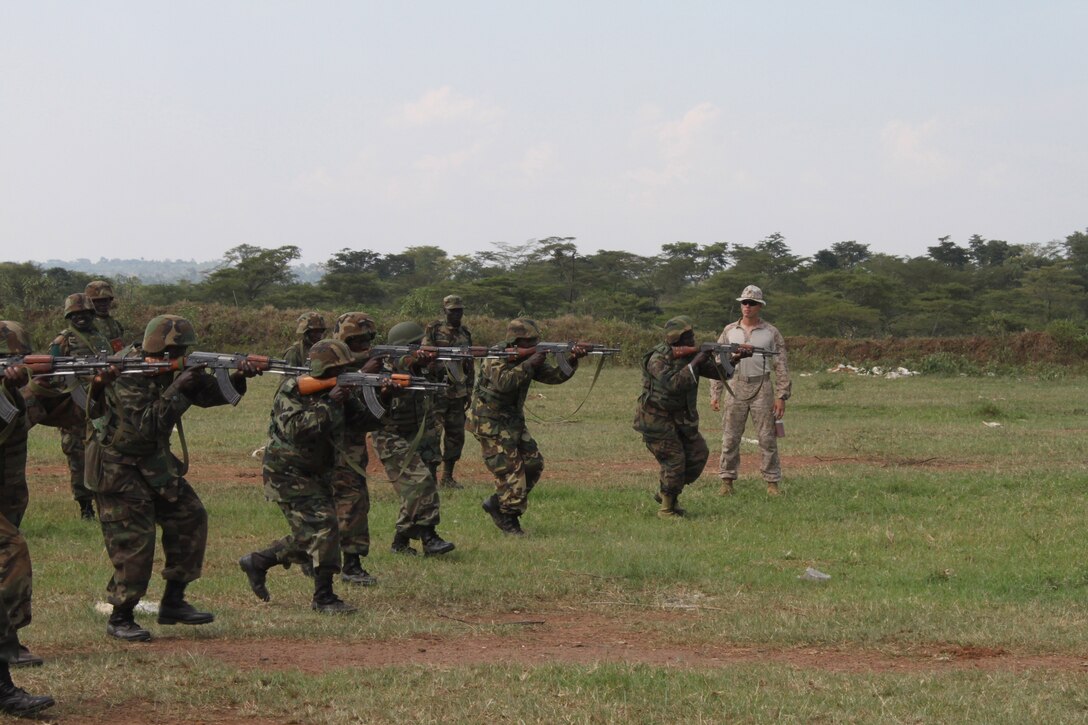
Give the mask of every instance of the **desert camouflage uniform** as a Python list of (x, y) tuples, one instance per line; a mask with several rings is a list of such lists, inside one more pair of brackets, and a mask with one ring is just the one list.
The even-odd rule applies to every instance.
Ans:
[[(433, 413), (433, 395), (420, 391), (410, 391), (393, 397), (379, 428), (371, 434), (376, 451), (401, 501), (401, 506), (395, 528), (398, 534), (412, 534), (415, 527), (434, 527), (440, 523), (440, 504), (435, 475), (441, 456), (439, 448), (439, 434)], [(385, 361), (386, 372), (410, 373), (402, 359), (395, 362)], [(413, 443), (418, 437), (418, 443), (412, 451)]]
[[(713, 359), (708, 359), (696, 370), (689, 365), (691, 358), (673, 358), (671, 346), (666, 342), (656, 346), (644, 356), (641, 362), (643, 389), (638, 401), (633, 428), (642, 434), (646, 446), (660, 464), (659, 488), (662, 494), (679, 496), (685, 486), (697, 480), (705, 467), (709, 454), (709, 449), (698, 428), (699, 419), (697, 401), (699, 376), (717, 379), (721, 376)], [(731, 366), (725, 371), (728, 376), (732, 372)]]
[[(756, 426), (761, 454), (761, 475), (766, 483), (778, 484), (782, 478), (773, 411), (775, 398), (788, 399), (792, 390), (784, 338), (775, 326), (761, 320), (758, 326), (749, 332), (736, 322), (726, 325), (718, 339), (719, 343), (745, 343), (779, 352), (773, 356), (758, 354), (738, 362), (737, 371), (731, 382), (731, 393), (723, 394), (723, 384), (717, 380), (711, 384), (711, 401), (718, 401), (725, 397), (722, 408), (722, 450), (719, 467), (719, 477), (730, 483), (737, 479), (739, 472), (741, 439), (749, 414)], [(773, 366), (775, 384), (771, 385), (770, 370)]]
[[(107, 587), (109, 602), (115, 605), (133, 606), (146, 592), (154, 564), (155, 524), (161, 527), (165, 564), (162, 575), (165, 580), (188, 583), (201, 577), (207, 538), (207, 513), (195, 491), (184, 477), (186, 466), (171, 453), (170, 436), (176, 425), (181, 436), (181, 417), (191, 406), (210, 407), (226, 404), (213, 374), (201, 375), (193, 393), (182, 393), (173, 383), (175, 375), (124, 375), (105, 390), (105, 412), (92, 407), (93, 421), (100, 462), (88, 461), (88, 486), (94, 489), (106, 547), (115, 571)], [(121, 352), (126, 357), (143, 357), (143, 353), (134, 344)], [(232, 377), (239, 392), (245, 394), (245, 379)]]
[[(440, 437), (440, 459), (448, 465), (456, 463), (461, 457), (465, 440), (466, 411), (471, 400), (474, 372), (473, 360), (449, 361), (451, 365), (461, 364), (465, 379), (459, 383), (450, 375), (444, 365), (440, 364), (435, 378), (449, 386), (444, 394), (436, 394), (434, 402), (434, 413)], [(452, 328), (443, 320), (436, 320), (427, 326), (422, 345), (457, 347), (472, 345), (471, 333), (467, 327)]]
[(279, 505), (290, 526), (292, 534), (275, 542), (263, 553), (276, 559), (276, 563), (287, 566), (291, 563), (310, 563), (314, 567), (332, 567), (340, 571), (341, 554), (337, 509), (334, 500), (332, 474), (338, 457), (343, 449), (341, 443), (346, 429), (359, 430), (373, 429), (377, 423), (360, 398), (353, 394), (341, 405), (331, 401), (326, 391), (304, 396), (299, 390), (297, 378), (288, 377), (280, 387), (273, 401), (269, 431), (269, 442), (264, 452), (263, 469), (266, 497)]
[[(76, 406), (72, 408), (78, 412), (78, 420), (71, 425), (61, 429), (61, 447), (67, 459), (70, 473), (70, 484), (73, 498), (82, 505), (92, 500), (94, 495), (85, 485), (85, 442), (89, 433), (85, 413)], [(100, 354), (111, 354), (113, 350), (110, 342), (97, 328), (86, 333), (81, 332), (72, 326), (61, 331), (51, 344), (49, 353), (54, 356), (88, 356)], [(68, 385), (83, 385), (82, 381), (71, 379)], [(70, 380), (66, 377), (57, 379), (64, 382)]]
[[(533, 369), (523, 361), (512, 361), (502, 358), (490, 358), (481, 362), (471, 406), (467, 418), (466, 427), (480, 442), (485, 464), (496, 480), (496, 490), (502, 514), (521, 516), (526, 511), (528, 494), (540, 479), (544, 466), (544, 460), (535, 441), (527, 429), (524, 414), (524, 405), (531, 383), (560, 384), (570, 379), (562, 370), (546, 361)], [(571, 364), (576, 370), (577, 363), (575, 359)]]

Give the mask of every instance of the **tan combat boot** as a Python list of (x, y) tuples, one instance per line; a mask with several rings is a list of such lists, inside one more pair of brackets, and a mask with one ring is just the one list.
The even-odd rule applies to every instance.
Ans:
[(767, 482), (767, 494), (771, 496), (778, 496), (782, 494), (782, 492), (777, 482)]
[(718, 492), (719, 496), (726, 496), (734, 494), (734, 481), (731, 479), (721, 479), (721, 485)]
[(660, 494), (661, 504), (659, 511), (657, 512), (657, 516), (665, 519), (680, 518), (684, 514), (683, 510), (678, 508), (676, 504), (678, 496), (670, 494)]

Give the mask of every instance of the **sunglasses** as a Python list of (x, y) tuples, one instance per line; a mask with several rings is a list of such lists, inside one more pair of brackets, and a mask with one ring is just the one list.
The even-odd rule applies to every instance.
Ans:
[(753, 305), (757, 306), (761, 304), (760, 302), (753, 300), (742, 300), (740, 305), (749, 306), (753, 306)]

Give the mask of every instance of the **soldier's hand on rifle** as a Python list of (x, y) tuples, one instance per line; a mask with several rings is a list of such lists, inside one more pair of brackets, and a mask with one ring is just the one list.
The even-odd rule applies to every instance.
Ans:
[(121, 374), (121, 368), (116, 365), (110, 365), (99, 372), (92, 378), (91, 387), (91, 392), (92, 396), (97, 392), (112, 384)]
[(186, 368), (177, 378), (174, 382), (179, 390), (186, 394), (194, 392), (198, 382), (201, 378), (198, 376), (203, 376), (206, 365), (200, 364), (195, 366)]
[(243, 374), (247, 378), (251, 378), (258, 375), (262, 375), (263, 371), (253, 362), (249, 360), (244, 360), (238, 364), (237, 370)]
[(346, 387), (338, 385), (333, 387), (329, 394), (329, 399), (335, 403), (342, 404), (346, 401), (350, 394), (350, 390)]
[(20, 365), (12, 365), (4, 368), (3, 379), (3, 385), (13, 392), (29, 382), (29, 375), (27, 369)]
[(736, 351), (731, 354), (731, 362), (735, 365), (741, 359), (751, 357), (753, 354), (753, 347), (749, 344), (742, 344), (737, 347)]
[(572, 346), (570, 351), (572, 356), (576, 359), (584, 357), (588, 354), (589, 351), (587, 347), (581, 344), (576, 344)]
[(535, 368), (541, 365), (545, 360), (547, 353), (542, 351), (536, 351), (525, 360), (525, 365), (531, 369)]
[(419, 368), (429, 365), (436, 360), (436, 353), (433, 351), (419, 349), (409, 355), (409, 366)]
[(692, 359), (689, 364), (692, 368), (699, 368), (709, 358), (710, 352), (703, 350), (699, 350)]
[(383, 362), (382, 358), (375, 356), (368, 359), (361, 368), (361, 372), (371, 374), (377, 373), (381, 371)]

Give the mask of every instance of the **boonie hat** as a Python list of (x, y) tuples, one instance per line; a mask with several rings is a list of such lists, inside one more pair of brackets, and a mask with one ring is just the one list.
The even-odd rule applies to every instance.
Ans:
[(754, 285), (749, 285), (742, 291), (741, 296), (737, 298), (738, 302), (749, 300), (756, 301), (762, 306), (766, 305), (763, 295), (762, 290), (758, 287)]
[(464, 305), (460, 296), (451, 294), (443, 298), (443, 309), (447, 310), (456, 309), (463, 309)]

